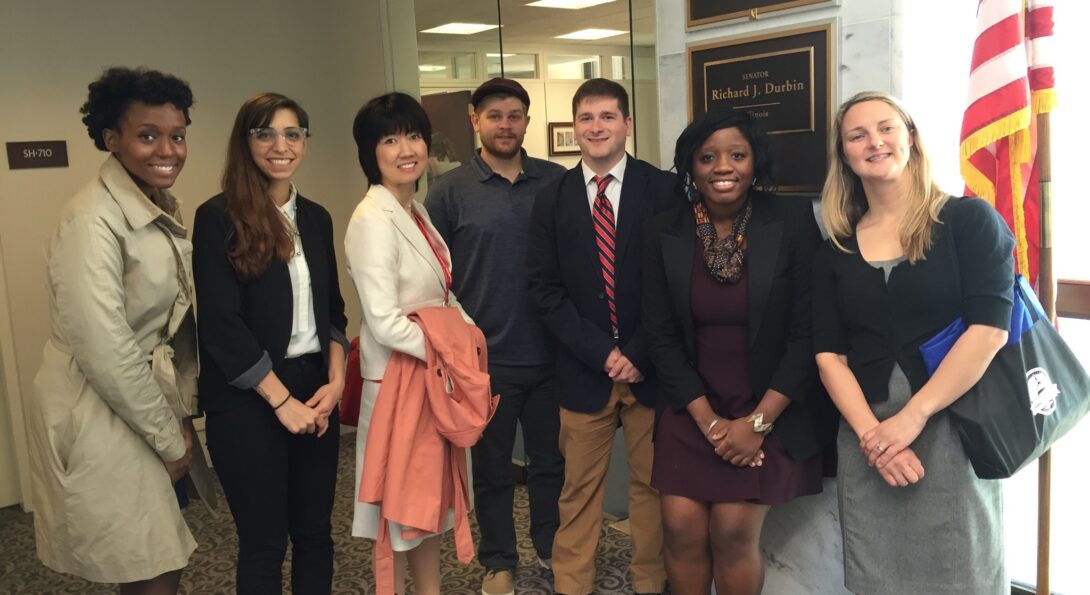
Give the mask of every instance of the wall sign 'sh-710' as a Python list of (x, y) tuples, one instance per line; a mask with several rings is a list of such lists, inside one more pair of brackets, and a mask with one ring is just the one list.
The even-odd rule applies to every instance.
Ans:
[(59, 167), (68, 167), (68, 158), (66, 141), (44, 141), (10, 142), (6, 143), (9, 169), (13, 170), (20, 169), (25, 169)]

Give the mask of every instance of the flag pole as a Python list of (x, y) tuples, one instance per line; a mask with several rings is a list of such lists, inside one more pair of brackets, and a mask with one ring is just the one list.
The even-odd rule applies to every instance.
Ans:
[[(1037, 170), (1039, 181), (1040, 238), (1038, 286), (1039, 297), (1046, 314), (1051, 321), (1055, 322), (1055, 297), (1052, 255), (1052, 222), (1050, 132), (1050, 113), (1037, 114)], [(1038, 484), (1037, 595), (1051, 594), (1050, 586), (1051, 450), (1042, 455), (1038, 462)]]

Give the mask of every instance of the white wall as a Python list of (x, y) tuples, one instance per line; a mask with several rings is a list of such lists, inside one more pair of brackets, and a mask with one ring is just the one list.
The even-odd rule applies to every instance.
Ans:
[[(332, 213), (339, 248), (345, 222), (365, 188), (350, 130), (355, 111), (369, 97), (385, 91), (387, 78), (384, 68), (380, 0), (315, 0), (305, 3), (281, 0), (167, 2), (163, 0), (105, 0), (93, 3), (42, 0), (5, 6), (0, 26), (0, 135), (3, 141), (67, 140), (69, 168), (13, 171), (0, 167), (0, 335), (0, 349), (9, 403), (0, 413), (0, 447), (9, 429), (25, 476), (25, 442), (20, 404), (31, 397), (32, 382), (49, 329), (44, 270), (46, 245), (60, 210), (69, 197), (94, 176), (106, 154), (96, 150), (81, 123), (78, 109), (85, 99), (87, 85), (108, 65), (149, 66), (180, 76), (190, 82), (196, 99), (189, 131), (189, 159), (173, 191), (183, 200), (187, 222), (198, 204), (218, 191), (228, 132), (239, 105), (254, 92), (277, 91), (297, 99), (310, 114), (313, 136), (296, 182), (302, 193), (322, 203)], [(350, 314), (350, 332), (359, 321), (354, 290), (342, 270), (341, 283)], [(0, 448), (0, 474), (6, 469), (4, 459), (11, 450)], [(8, 474), (2, 474), (0, 484), (18, 483)], [(29, 486), (21, 485), (24, 499)]]
[[(0, 423), (0, 506), (7, 506), (21, 501), (17, 458), (15, 454), (15, 445), (12, 426), (8, 423)], [(6, 417), (10, 411), (7, 378), (4, 373), (3, 350), (2, 343), (0, 343), (0, 419)]]

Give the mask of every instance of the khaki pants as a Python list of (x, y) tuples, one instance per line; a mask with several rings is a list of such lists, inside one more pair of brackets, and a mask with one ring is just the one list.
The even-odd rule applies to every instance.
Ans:
[(662, 556), (662, 529), (659, 494), (651, 487), (653, 410), (638, 403), (627, 384), (615, 383), (608, 403), (603, 409), (590, 413), (576, 412), (560, 407), (560, 448), (565, 458), (565, 479), (559, 502), (560, 526), (555, 537), (553, 551), (553, 568), (556, 592), (571, 595), (586, 595), (595, 592), (595, 555), (602, 526), (602, 513), (606, 479), (615, 432), (619, 421), (623, 428), (629, 473), (628, 489), (630, 522), (633, 550), (630, 572), (635, 592), (661, 592), (666, 579)]

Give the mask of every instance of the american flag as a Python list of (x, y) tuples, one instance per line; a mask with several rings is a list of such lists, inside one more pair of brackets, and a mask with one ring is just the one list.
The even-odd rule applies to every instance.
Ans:
[(977, 37), (975, 42), (969, 84), (968, 104), (963, 119), (961, 137), (961, 172), (966, 184), (966, 193), (986, 199), (1002, 214), (1016, 237), (1016, 266), (1032, 283), (1036, 283), (1039, 242), (1039, 194), (1036, 170), (1036, 115), (1051, 111), (1055, 103), (1054, 78), (1050, 52), (1053, 32), (1053, 6), (1050, 0), (979, 0), (977, 11)]

